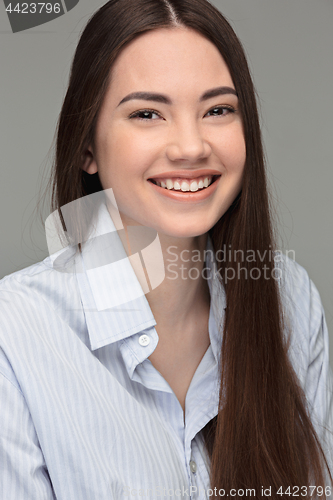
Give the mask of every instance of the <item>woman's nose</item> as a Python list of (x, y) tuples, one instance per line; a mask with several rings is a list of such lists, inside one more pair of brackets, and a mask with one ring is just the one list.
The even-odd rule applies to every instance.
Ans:
[(211, 153), (211, 146), (203, 136), (198, 125), (183, 122), (180, 126), (174, 128), (174, 129), (170, 135), (166, 151), (168, 157), (171, 161), (184, 160), (194, 162), (209, 157)]

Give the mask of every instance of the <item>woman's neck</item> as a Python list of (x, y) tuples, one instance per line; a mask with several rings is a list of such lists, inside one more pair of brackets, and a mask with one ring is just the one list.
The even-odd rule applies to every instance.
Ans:
[(194, 331), (196, 326), (201, 325), (202, 320), (206, 318), (209, 311), (210, 295), (207, 281), (203, 276), (202, 270), (204, 266), (204, 252), (207, 242), (207, 234), (191, 238), (175, 238), (164, 235), (159, 235), (162, 250), (165, 269), (165, 278), (159, 286), (146, 294), (147, 299), (157, 323), (159, 331), (171, 335), (176, 335)]

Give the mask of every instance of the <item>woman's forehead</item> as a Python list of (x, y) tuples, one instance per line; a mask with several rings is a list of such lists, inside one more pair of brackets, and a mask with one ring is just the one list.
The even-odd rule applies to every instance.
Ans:
[(127, 93), (140, 90), (187, 92), (191, 90), (201, 93), (210, 88), (221, 85), (233, 87), (233, 83), (227, 66), (222, 56), (215, 45), (195, 30), (182, 28), (160, 28), (139, 36), (122, 50), (112, 68), (112, 77), (111, 82), (112, 92), (120, 91)]

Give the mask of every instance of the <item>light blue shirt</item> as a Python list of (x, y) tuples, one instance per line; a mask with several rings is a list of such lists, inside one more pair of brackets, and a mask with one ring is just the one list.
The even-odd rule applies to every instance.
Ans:
[[(185, 422), (182, 408), (172, 389), (148, 359), (158, 344), (155, 318), (143, 293), (120, 307), (115, 305), (121, 296), (129, 293), (128, 284), (138, 287), (138, 281), (129, 266), (125, 277), (124, 270), (108, 264), (97, 268), (87, 266), (88, 259), (83, 245), (83, 255), (76, 254), (74, 272), (60, 272), (54, 264), (61, 251), (34, 265), (5, 277), (0, 282), (0, 497), (7, 500), (105, 500), (127, 498), (166, 498), (209, 499), (209, 461), (204, 448), (201, 430), (217, 413), (219, 390), (219, 361), (221, 342), (218, 326), (223, 320), (226, 303), (223, 286), (211, 271), (208, 282), (211, 298), (209, 321), (210, 345), (193, 376), (185, 401)], [(322, 426), (333, 429), (333, 386), (328, 357), (328, 333), (319, 293), (304, 269), (285, 255), (279, 264), (284, 273), (280, 285), (283, 289), (285, 307), (290, 309), (292, 336), (289, 355), (306, 395), (311, 416), (332, 466), (332, 439)], [(103, 232), (114, 231), (112, 220), (103, 204), (99, 211), (98, 226)], [(213, 272), (215, 261), (206, 258), (206, 266)], [(207, 249), (213, 249), (209, 238)]]

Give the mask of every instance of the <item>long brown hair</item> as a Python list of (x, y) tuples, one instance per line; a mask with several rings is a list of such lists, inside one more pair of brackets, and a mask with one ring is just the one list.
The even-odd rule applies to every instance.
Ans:
[[(268, 195), (261, 135), (254, 88), (243, 48), (232, 28), (219, 11), (205, 0), (110, 0), (91, 17), (80, 38), (72, 64), (69, 83), (58, 123), (55, 163), (53, 171), (52, 210), (57, 210), (65, 204), (102, 189), (98, 175), (88, 175), (81, 168), (83, 153), (89, 144), (93, 144), (96, 122), (110, 80), (113, 63), (121, 50), (141, 33), (165, 27), (186, 27), (199, 31), (218, 48), (228, 67), (238, 95), (246, 143), (246, 160), (242, 190), (228, 210), (210, 231), (215, 252), (226, 249), (224, 262), (219, 264), (219, 271), (225, 286), (227, 305), (224, 323), (221, 327), (222, 342), (221, 389), (218, 415), (203, 429), (206, 446), (211, 461), (210, 470), (211, 488), (229, 490), (233, 488), (254, 488), (259, 499), (261, 488), (272, 488), (272, 498), (282, 498), (276, 493), (280, 486), (284, 492), (289, 486), (324, 485), (325, 469), (328, 465), (308, 414), (305, 397), (288, 357), (288, 347), (284, 339), (286, 325), (277, 279), (266, 279), (263, 274), (257, 279), (246, 279), (246, 274), (237, 275), (237, 266), (239, 262), (249, 275), (258, 262), (249, 259), (240, 261), (238, 249), (246, 253), (249, 248), (265, 256), (260, 265), (268, 268), (268, 275), (273, 275), (274, 261), (266, 250), (276, 248)], [(237, 278), (226, 280), (225, 268), (235, 269)]]

